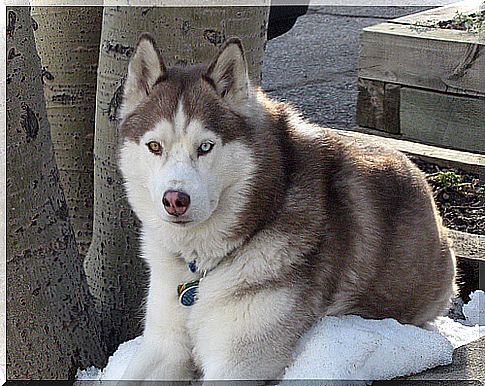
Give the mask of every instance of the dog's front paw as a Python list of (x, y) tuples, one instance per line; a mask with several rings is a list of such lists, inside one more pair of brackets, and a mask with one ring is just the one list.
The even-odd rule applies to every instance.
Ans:
[(134, 385), (138, 386), (145, 385), (153, 385), (153, 381), (163, 381), (163, 385), (171, 385), (171, 384), (179, 386), (188, 385), (195, 377), (193, 371), (182, 364), (169, 361), (164, 363), (161, 361), (157, 363), (151, 363), (151, 365), (132, 367), (128, 368), (119, 382), (116, 386), (123, 386)]
[(194, 370), (190, 358), (185, 355), (172, 355), (164, 354), (157, 345), (156, 347), (144, 346), (146, 347), (140, 347), (124, 372), (122, 378), (119, 383), (119, 386), (138, 385), (147, 385), (152, 381), (164, 381), (164, 385), (171, 384), (169, 382), (174, 381), (173, 385), (184, 385), (185, 383), (180, 381), (186, 381), (187, 384), (195, 378)]

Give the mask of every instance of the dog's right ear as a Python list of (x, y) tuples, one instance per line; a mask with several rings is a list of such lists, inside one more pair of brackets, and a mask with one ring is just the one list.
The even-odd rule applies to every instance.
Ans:
[(235, 107), (244, 109), (247, 103), (249, 95), (249, 81), (247, 65), (241, 40), (235, 36), (225, 41), (221, 47), (218, 54), (207, 70), (205, 77), (210, 80), (219, 96)]
[(137, 105), (148, 95), (159, 78), (164, 76), (166, 72), (166, 68), (158, 50), (153, 37), (148, 33), (143, 33), (140, 37), (137, 44), (128, 66), (128, 74), (124, 84), (122, 103), (120, 109), (119, 118), (122, 119), (136, 108)]

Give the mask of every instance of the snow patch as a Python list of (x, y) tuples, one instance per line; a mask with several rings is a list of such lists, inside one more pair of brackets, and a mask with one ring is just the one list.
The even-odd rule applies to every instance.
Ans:
[(2, 384), (3, 385), (6, 381), (6, 373), (5, 366), (1, 365), (0, 366), (0, 384)]
[(132, 357), (143, 340), (143, 336), (139, 336), (132, 340), (122, 343), (115, 352), (109, 359), (106, 367), (102, 370), (96, 368), (92, 366), (84, 370), (78, 370), (76, 377), (77, 380), (82, 381), (112, 380), (120, 380)]
[(470, 294), (471, 299), (468, 303), (463, 306), (463, 313), (466, 319), (466, 325), (474, 325), (485, 326), (485, 292), (482, 290), (477, 290)]
[(451, 363), (453, 347), (447, 339), (436, 332), (429, 331), (410, 325), (402, 325), (393, 319), (375, 320), (367, 320), (357, 316), (343, 316), (341, 317), (325, 317), (304, 336), (299, 345), (294, 363), (286, 370), (284, 379), (323, 379), (368, 380), (387, 379), (419, 372), (434, 367)]
[[(283, 380), (302, 379), (384, 380), (417, 373), (430, 368), (451, 363), (453, 349), (471, 342), (485, 335), (484, 321), (485, 295), (483, 291), (476, 291), (470, 295), (471, 301), (462, 307), (466, 319), (460, 323), (446, 317), (441, 317), (429, 325), (428, 330), (409, 325), (403, 325), (393, 319), (371, 320), (351, 315), (339, 317), (325, 317), (302, 337), (295, 351), (293, 364), (286, 369)], [(120, 379), (126, 367), (144, 338), (138, 337), (133, 340), (123, 343), (113, 355), (103, 371), (93, 367), (78, 371), (77, 379), (83, 381)]]
[(480, 337), (485, 335), (485, 328), (478, 325), (469, 325), (464, 323), (469, 323), (467, 320), (458, 322), (446, 317), (439, 317), (430, 325), (430, 329), (434, 330), (447, 339), (452, 345), (454, 349), (479, 339)]

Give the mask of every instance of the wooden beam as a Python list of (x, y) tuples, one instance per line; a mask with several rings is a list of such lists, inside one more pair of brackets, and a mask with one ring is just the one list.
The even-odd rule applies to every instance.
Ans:
[(481, 4), (483, 0), (467, 0), (460, 2), (451, 4), (441, 7), (431, 9), (418, 13), (405, 16), (392, 20), (391, 23), (396, 23), (416, 25), (434, 25), (438, 22), (444, 20), (451, 20), (457, 13), (464, 14), (468, 14), (478, 12)]
[(436, 164), (442, 167), (459, 169), (468, 172), (474, 173), (479, 175), (481, 180), (485, 181), (485, 155), (477, 154), (463, 151), (448, 149), (438, 147), (414, 142), (402, 139), (400, 135), (394, 135), (360, 127), (355, 127), (353, 131), (332, 129), (336, 133), (356, 142), (365, 142), (376, 143), (386, 145), (422, 160), (428, 162)]
[(400, 92), (400, 128), (402, 136), (430, 144), (475, 152), (485, 153), (485, 100), (460, 96), (456, 96), (406, 87), (401, 87)]
[(385, 84), (384, 97), (384, 124), (386, 131), (391, 133), (398, 134), (401, 132), (400, 127), (400, 108), (401, 110), (400, 93), (401, 87), (402, 86), (388, 83)]
[(357, 125), (373, 128), (379, 130), (385, 130), (384, 119), (384, 94), (385, 84), (384, 82), (368, 80), (366, 79), (358, 78), (358, 92), (356, 116)]
[(449, 230), (449, 236), (453, 243), (453, 247), (455, 254), (458, 258), (465, 258), (469, 259), (478, 260), (485, 262), (485, 236), (472, 234), (453, 230)]
[(359, 77), (378, 81), (465, 95), (485, 97), (485, 77), (483, 77), (483, 68), (485, 68), (485, 39), (477, 34), (469, 33), (465, 31), (419, 27), (412, 25), (389, 23), (382, 23), (364, 29), (361, 38), (361, 52), (359, 68)]
[(400, 106), (400, 86), (373, 80), (358, 78), (358, 93), (356, 115), (356, 120), (358, 125), (385, 131), (396, 134), (400, 132), (400, 120), (399, 116)]

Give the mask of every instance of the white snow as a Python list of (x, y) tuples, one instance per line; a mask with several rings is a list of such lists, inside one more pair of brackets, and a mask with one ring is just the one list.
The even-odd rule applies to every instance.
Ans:
[(450, 363), (452, 358), (453, 347), (447, 339), (436, 332), (432, 332), (410, 325), (402, 325), (393, 319), (377, 320), (367, 320), (357, 316), (345, 316), (341, 317), (326, 317), (304, 336), (297, 350), (295, 361), (286, 371), (284, 379), (327, 379), (364, 380), (389, 379), (399, 376), (419, 372), (429, 368)]
[(122, 343), (114, 354), (109, 358), (108, 363), (104, 370), (100, 370), (94, 367), (90, 367), (86, 370), (78, 371), (77, 378), (79, 380), (87, 381), (106, 380), (120, 380), (123, 373), (131, 358), (142, 341), (144, 337), (140, 336), (132, 340)]
[[(377, 320), (364, 319), (357, 316), (325, 317), (302, 337), (295, 351), (293, 364), (285, 370), (284, 380), (304, 379), (384, 380), (417, 373), (430, 368), (451, 363), (452, 359), (453, 349), (471, 342), (485, 335), (484, 321), (485, 295), (483, 291), (475, 291), (471, 296), (471, 301), (462, 307), (466, 320), (460, 323), (446, 317), (438, 318), (427, 330), (410, 325), (403, 325), (393, 319)], [(109, 380), (120, 379), (126, 366), (144, 337), (138, 337), (133, 340), (123, 343), (109, 360), (108, 364), (103, 371), (92, 367), (78, 372), (77, 380)]]
[(463, 306), (463, 313), (466, 318), (467, 325), (474, 325), (485, 326), (485, 293), (483, 290), (479, 290), (474, 292), (470, 295), (471, 301), (468, 303)]
[(1, 365), (0, 365), (0, 384), (2, 384), (3, 385), (6, 381), (6, 375), (5, 366)]
[(456, 348), (467, 344), (480, 338), (480, 337), (485, 335), (485, 327), (477, 325), (472, 326), (466, 325), (467, 321), (456, 322), (447, 317), (441, 317), (436, 319), (432, 324), (431, 328), (450, 341), (453, 347)]

